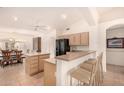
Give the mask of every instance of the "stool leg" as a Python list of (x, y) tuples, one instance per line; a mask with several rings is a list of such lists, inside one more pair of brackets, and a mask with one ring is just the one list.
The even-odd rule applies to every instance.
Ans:
[(70, 75), (70, 84), (72, 87), (72, 77)]
[(80, 81), (78, 79), (78, 86), (80, 86)]

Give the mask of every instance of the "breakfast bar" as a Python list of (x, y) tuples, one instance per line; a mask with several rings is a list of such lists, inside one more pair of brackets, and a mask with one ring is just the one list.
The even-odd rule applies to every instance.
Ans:
[(66, 53), (66, 55), (57, 56), (56, 59), (56, 84), (57, 86), (61, 86), (70, 85), (70, 80), (69, 71), (74, 68), (79, 67), (77, 66), (90, 58), (96, 58), (96, 52), (94, 51), (81, 51), (79, 52), (70, 52)]

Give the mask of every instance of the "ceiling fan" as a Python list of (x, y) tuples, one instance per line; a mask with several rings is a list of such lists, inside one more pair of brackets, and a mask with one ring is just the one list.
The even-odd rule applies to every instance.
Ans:
[(36, 31), (41, 31), (44, 30), (42, 31), (46, 30), (45, 31), (50, 29), (50, 27), (46, 25), (36, 25), (32, 26), (35, 32)]

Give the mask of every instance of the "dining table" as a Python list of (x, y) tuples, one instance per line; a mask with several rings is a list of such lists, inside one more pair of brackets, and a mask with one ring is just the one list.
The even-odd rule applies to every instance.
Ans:
[[(11, 54), (12, 59), (15, 60), (16, 60), (16, 54)], [(2, 61), (4, 56), (0, 53), (0, 61)], [(25, 55), (23, 53), (21, 57), (23, 60), (25, 57)]]

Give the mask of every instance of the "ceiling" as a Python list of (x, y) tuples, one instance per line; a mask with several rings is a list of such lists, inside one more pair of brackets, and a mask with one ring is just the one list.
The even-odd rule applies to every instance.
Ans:
[(100, 19), (99, 20), (100, 23), (108, 21), (116, 20), (117, 19), (124, 18), (124, 7), (99, 7), (95, 8), (97, 9)]
[[(7, 8), (5, 7), (3, 8), (4, 7), (0, 8), (0, 25), (1, 27), (16, 28), (22, 29), (35, 30), (34, 26), (46, 26), (50, 28), (56, 29), (57, 31), (61, 31), (71, 25), (80, 20), (83, 20), (89, 22), (89, 26), (91, 21), (93, 21), (92, 18), (93, 20), (91, 13), (89, 11), (88, 6), (87, 8), (85, 7), (51, 7), (20, 7), (20, 8), (15, 7)], [(124, 8), (114, 7), (97, 7), (96, 9), (99, 16), (99, 22), (103, 22), (108, 21), (115, 19), (124, 17)]]
[(124, 24), (117, 24), (119, 25), (115, 25), (107, 29), (109, 31), (116, 29), (119, 29), (124, 28)]
[(62, 30), (64, 28), (69, 26), (69, 25), (74, 23), (81, 19), (83, 19), (83, 12), (79, 11), (82, 9), (80, 8), (52, 8), (48, 7), (50, 8), (0, 8), (0, 21), (1, 19), (0, 24), (0, 26), (3, 26), (15, 28), (20, 28), (33, 30), (35, 28), (32, 26), (38, 26), (36, 25), (45, 26), (50, 26), (50, 28), (55, 28), (57, 30)]
[(115, 8), (113, 7), (98, 7), (96, 8), (99, 15), (101, 16), (109, 12), (113, 9)]

